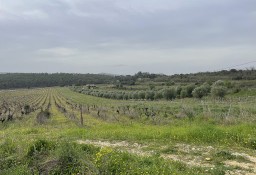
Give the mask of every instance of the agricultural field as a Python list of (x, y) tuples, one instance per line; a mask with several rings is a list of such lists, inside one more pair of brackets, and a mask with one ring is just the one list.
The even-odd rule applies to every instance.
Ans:
[(0, 0), (0, 140), (0, 175), (256, 175), (256, 22), (256, 0), (100, 0)]
[[(144, 174), (161, 175), (178, 174), (182, 175), (189, 174), (223, 175), (228, 174), (245, 174), (252, 175), (256, 173), (256, 92), (254, 88), (240, 90), (235, 93), (230, 93), (220, 97), (204, 96), (192, 98), (185, 96), (173, 96), (172, 88), (162, 89), (156, 89), (152, 98), (152, 88), (145, 92), (144, 98), (140, 98), (139, 92), (143, 92), (144, 86), (140, 84), (137, 89), (111, 89), (105, 85), (97, 89), (88, 90), (83, 87), (61, 87), (26, 89), (6, 90), (0, 91), (0, 175), (18, 174), (90, 174)], [(121, 97), (112, 94), (119, 94), (123, 96)], [(155, 95), (161, 93), (162, 97)]]

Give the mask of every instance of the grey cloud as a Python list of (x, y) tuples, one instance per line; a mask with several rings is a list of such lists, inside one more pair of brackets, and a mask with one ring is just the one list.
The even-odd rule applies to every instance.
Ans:
[[(209, 69), (209, 62), (214, 69), (226, 64), (228, 65), (254, 60), (256, 41), (256, 0), (177, 0), (173, 1), (165, 0), (87, 0), (47, 0), (43, 1), (13, 0), (13, 1), (0, 1), (0, 60), (4, 62), (6, 71), (45, 71), (36, 68), (39, 62), (46, 65), (58, 65), (58, 67), (48, 66), (46, 71), (79, 72), (94, 72), (127, 73), (133, 73), (144, 69), (148, 71), (161, 72), (170, 74), (180, 72), (195, 72)], [(29, 63), (23, 64), (22, 68), (13, 66), (12, 62)], [(109, 65), (128, 65), (122, 68), (107, 66)]]
[(118, 64), (114, 65), (110, 65), (113, 67), (126, 67), (128, 65), (122, 64)]

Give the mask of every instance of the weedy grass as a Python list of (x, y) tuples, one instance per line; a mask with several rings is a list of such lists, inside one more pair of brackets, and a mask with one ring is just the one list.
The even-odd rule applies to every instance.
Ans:
[[(177, 118), (173, 116), (169, 116), (170, 122), (159, 125), (141, 120), (133, 120), (128, 118), (123, 122), (112, 122), (101, 119), (89, 114), (84, 114), (84, 126), (80, 126), (75, 122), (71, 120), (58, 110), (56, 106), (52, 105), (50, 111), (51, 117), (43, 124), (38, 124), (36, 120), (36, 114), (40, 112), (39, 110), (26, 116), (24, 119), (5, 123), (0, 125), (0, 174), (75, 174), (168, 174), (225, 174), (227, 168), (220, 164), (216, 165), (213, 169), (198, 167), (189, 167), (183, 163), (166, 160), (156, 155), (147, 157), (140, 156), (124, 152), (117, 151), (112, 148), (100, 148), (89, 145), (80, 145), (75, 142), (80, 139), (103, 140), (118, 140), (145, 144), (156, 143), (160, 146), (178, 143), (186, 143), (196, 145), (203, 145), (220, 146), (226, 148), (232, 148), (236, 147), (246, 149), (256, 150), (256, 126), (254, 122), (248, 122), (247, 119), (240, 123), (236, 122), (227, 123), (223, 122), (213, 117), (205, 117), (203, 111), (203, 107), (196, 107), (202, 103), (188, 99), (174, 102), (162, 101), (156, 102), (126, 101), (110, 100), (87, 96), (82, 94), (75, 93), (66, 88), (62, 88), (52, 92), (54, 94), (59, 92), (65, 97), (79, 104), (96, 104), (94, 105), (114, 107), (118, 105), (130, 105), (135, 103), (153, 106), (163, 106), (169, 110), (179, 111), (184, 104), (193, 110), (193, 117)], [(231, 159), (241, 159), (233, 156), (228, 152), (220, 152), (211, 156), (218, 162)], [(225, 113), (229, 111), (228, 104), (218, 104), (211, 102), (211, 113), (223, 111), (221, 112)], [(175, 153), (175, 150), (171, 146), (159, 151), (163, 153)], [(253, 107), (252, 103), (249, 107), (243, 104), (249, 112)], [(74, 111), (75, 115), (79, 116), (79, 111)], [(217, 105), (221, 110), (213, 108)], [(54, 104), (52, 97), (50, 104)]]
[(89, 145), (81, 145), (67, 140), (57, 141), (37, 139), (26, 146), (28, 146), (27, 151), (23, 154), (18, 156), (11, 142), (5, 143), (5, 147), (1, 147), (0, 151), (12, 150), (8, 153), (9, 157), (5, 157), (1, 159), (1, 168), (0, 173), (4, 174), (76, 174), (147, 174), (204, 174), (205, 169), (188, 167), (184, 164), (178, 162), (166, 161), (161, 158), (152, 156), (148, 157), (142, 157), (123, 152), (116, 151), (110, 148), (100, 148)]

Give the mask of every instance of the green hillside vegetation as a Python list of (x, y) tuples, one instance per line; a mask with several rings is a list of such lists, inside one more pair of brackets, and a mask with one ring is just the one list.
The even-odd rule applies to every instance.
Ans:
[[(164, 100), (162, 99), (169, 100), (188, 98), (196, 98), (200, 99), (204, 97), (221, 98), (219, 99), (223, 98), (227, 95), (234, 95), (239, 92), (243, 90), (247, 91), (249, 87), (249, 89), (254, 87), (244, 85), (243, 81), (216, 80), (216, 82), (208, 83), (209, 82), (199, 83), (174, 83), (171, 85), (161, 85), (145, 84), (125, 86), (120, 87), (114, 85), (110, 86), (106, 85), (94, 86), (95, 87), (87, 86), (72, 86), (71, 88), (73, 91), (81, 93), (98, 97), (121, 100)], [(256, 83), (254, 80), (251, 80), (250, 84)], [(246, 80), (245, 83), (249, 83)]]
[(72, 85), (82, 85), (95, 83), (96, 84), (100, 84), (109, 83), (113, 81), (114, 80), (114, 76), (107, 75), (101, 74), (79, 74), (57, 73), (52, 74), (44, 73), (2, 73), (4, 74), (0, 74), (0, 89), (21, 88), (43, 87), (65, 86)]
[(232, 69), (228, 71), (226, 70), (215, 72), (206, 72), (190, 74), (179, 74), (171, 75), (157, 74), (153, 74), (145, 72), (139, 72), (134, 75), (120, 75), (98, 74), (79, 74), (57, 73), (52, 74), (44, 73), (4, 73), (0, 74), (0, 89), (19, 88), (42, 87), (46, 87), (74, 85), (99, 84), (112, 84), (117, 87), (121, 88), (125, 85), (151, 84), (156, 85), (172, 85), (176, 83), (202, 83), (207, 82), (210, 84), (218, 80), (249, 80), (245, 86), (255, 86), (255, 81), (251, 84), (252, 80), (256, 80), (256, 71), (253, 67), (252, 69), (240, 70)]

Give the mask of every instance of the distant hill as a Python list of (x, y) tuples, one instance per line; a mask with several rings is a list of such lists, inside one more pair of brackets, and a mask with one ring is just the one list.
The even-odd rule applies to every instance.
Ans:
[(80, 74), (58, 73), (51, 74), (45, 73), (6, 73), (4, 74), (0, 74), (0, 89), (19, 88), (41, 87), (65, 86), (68, 85), (82, 85), (94, 83), (95, 84), (100, 84), (104, 83), (105, 84), (110, 83), (114, 80), (114, 76), (95, 74)]
[(114, 84), (119, 83), (123, 85), (133, 85), (140, 81), (147, 82), (163, 82), (186, 83), (199, 83), (208, 81), (209, 82), (213, 82), (217, 80), (256, 80), (256, 70), (253, 68), (245, 70), (239, 70), (233, 69), (229, 70), (225, 70), (214, 72), (203, 72), (187, 74), (163, 75), (165, 74), (154, 74), (146, 72), (139, 72), (134, 75), (122, 75), (100, 74), (81, 74), (59, 73), (55, 73), (51, 74), (45, 73), (0, 73), (0, 89), (20, 88), (41, 87), (64, 86), (75, 85), (98, 84)]
[(237, 70), (235, 69), (218, 71), (216, 72), (202, 72), (190, 74), (178, 74), (170, 76), (170, 79), (174, 81), (183, 82), (197, 82), (216, 81), (221, 79), (222, 80), (256, 80), (256, 70), (253, 68), (245, 70)]
[(230, 69), (232, 70), (225, 70), (213, 72), (204, 72), (185, 74), (178, 74), (172, 75), (156, 74), (152, 74), (145, 72), (139, 72), (133, 76), (136, 80), (141, 79), (145, 81), (146, 80), (154, 82), (164, 82), (185, 83), (195, 83), (210, 82), (214, 82), (218, 80), (256, 80), (256, 70), (253, 68), (249, 69), (243, 70)]

